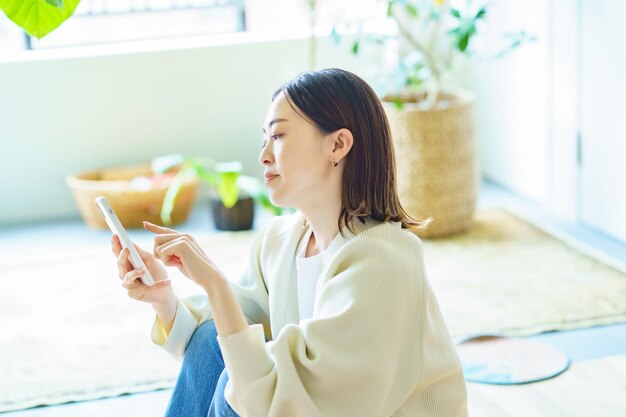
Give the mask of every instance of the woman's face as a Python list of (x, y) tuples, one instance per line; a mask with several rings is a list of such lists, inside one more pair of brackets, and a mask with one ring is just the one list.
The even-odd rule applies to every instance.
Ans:
[(310, 121), (306, 120), (292, 108), (281, 92), (274, 100), (270, 106), (263, 126), (263, 145), (259, 160), (265, 169), (265, 183), (271, 200), (274, 205), (300, 209), (304, 207), (313, 207), (328, 198), (329, 176), (333, 168), (330, 161), (333, 144), (329, 136), (323, 136)]

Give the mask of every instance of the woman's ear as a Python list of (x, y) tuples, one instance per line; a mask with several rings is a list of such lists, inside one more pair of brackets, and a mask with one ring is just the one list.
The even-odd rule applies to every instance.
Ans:
[(343, 128), (333, 132), (332, 137), (333, 149), (331, 153), (331, 158), (338, 163), (348, 154), (351, 149), (353, 145), (353, 137), (352, 133), (349, 129)]

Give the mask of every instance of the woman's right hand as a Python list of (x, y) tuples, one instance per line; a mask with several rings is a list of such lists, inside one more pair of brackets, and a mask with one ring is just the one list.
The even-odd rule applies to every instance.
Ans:
[(123, 281), (122, 286), (127, 289), (129, 297), (138, 300), (152, 304), (155, 309), (166, 306), (172, 303), (176, 305), (177, 299), (172, 289), (165, 266), (150, 253), (144, 250), (134, 243), (133, 244), (153, 278), (155, 282), (153, 286), (148, 286), (139, 279), (146, 271), (135, 270), (129, 259), (130, 254), (127, 248), (122, 249), (121, 244), (117, 235), (113, 235), (111, 243), (113, 252), (117, 259), (119, 278)]

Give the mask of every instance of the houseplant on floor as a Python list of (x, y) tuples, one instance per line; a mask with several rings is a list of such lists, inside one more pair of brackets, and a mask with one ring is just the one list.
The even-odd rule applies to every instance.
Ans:
[(243, 165), (238, 161), (220, 163), (206, 157), (186, 157), (179, 154), (172, 154), (153, 158), (152, 167), (155, 172), (165, 173), (174, 168), (178, 169), (178, 173), (172, 182), (165, 195), (161, 212), (161, 221), (166, 225), (171, 223), (170, 215), (182, 184), (194, 178), (201, 180), (207, 184), (214, 193), (208, 198), (216, 229), (234, 231), (251, 229), (253, 225), (255, 202), (277, 215), (283, 214), (284, 209), (273, 205), (264, 186), (257, 178), (241, 175)]
[[(487, 8), (470, 0), (384, 0), (387, 18), (395, 27), (390, 33), (365, 35), (355, 41), (352, 48), (353, 53), (358, 53), (362, 40), (373, 40), (392, 50), (393, 62), (381, 70), (377, 86), (391, 126), (397, 162), (398, 190), (401, 202), (408, 212), (420, 218), (432, 217), (433, 221), (425, 230), (412, 230), (421, 237), (441, 237), (464, 231), (472, 224), (478, 185), (478, 174), (474, 147), (473, 94), (465, 90), (452, 87), (455, 76), (460, 74), (473, 54), (472, 41), (479, 32), (480, 24), (487, 16)], [(508, 46), (495, 56), (500, 56), (532, 38), (524, 32), (508, 35)]]

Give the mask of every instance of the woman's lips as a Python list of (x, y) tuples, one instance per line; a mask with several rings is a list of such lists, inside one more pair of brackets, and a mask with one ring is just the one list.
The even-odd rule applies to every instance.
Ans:
[(270, 182), (270, 181), (278, 176), (279, 175), (266, 175), (265, 178), (265, 182), (266, 184)]

